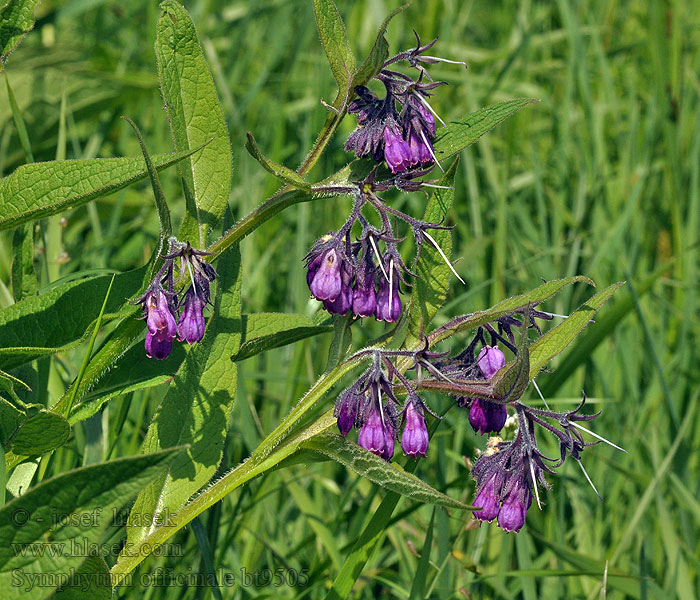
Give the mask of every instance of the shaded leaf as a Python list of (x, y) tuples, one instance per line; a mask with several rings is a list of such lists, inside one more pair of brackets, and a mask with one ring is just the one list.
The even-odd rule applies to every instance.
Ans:
[(314, 9), (320, 38), (334, 76), (338, 84), (339, 90), (342, 93), (349, 89), (351, 81), (355, 72), (355, 58), (350, 47), (346, 29), (338, 10), (333, 0), (314, 0)]
[[(82, 545), (97, 544), (104, 530), (108, 527), (113, 509), (119, 508), (133, 496), (182, 450), (177, 448), (153, 454), (123, 458), (70, 471), (43, 482), (0, 508), (0, 587), (6, 600), (20, 599), (38, 600), (48, 597), (58, 584), (61, 576), (68, 577), (72, 570), (78, 569), (84, 560), (83, 556), (74, 556), (75, 552), (31, 552), (38, 548), (49, 545), (66, 547), (72, 540)], [(54, 587), (30, 586), (28, 590), (23, 586), (12, 585), (15, 568), (26, 574), (47, 573), (56, 574)], [(86, 518), (68, 519), (55, 519), (55, 515), (77, 515)], [(19, 515), (25, 522), (20, 528), (15, 524)]]
[(333, 326), (316, 326), (310, 317), (303, 315), (283, 313), (256, 313), (242, 316), (243, 339), (239, 351), (230, 358), (235, 362), (243, 360), (273, 348), (281, 347), (309, 337), (332, 331)]
[(53, 596), (51, 600), (109, 600), (112, 596), (111, 580), (108, 566), (103, 557), (98, 555), (88, 557), (75, 571), (66, 583), (61, 585)]
[(28, 32), (32, 30), (34, 26), (34, 12), (40, 0), (9, 0), (0, 10), (0, 71), (2, 71), (7, 57), (11, 54)]
[(305, 449), (312, 450), (327, 456), (380, 486), (416, 501), (471, 511), (471, 507), (440, 492), (394, 463), (389, 463), (340, 435), (327, 433), (308, 440), (301, 446)]

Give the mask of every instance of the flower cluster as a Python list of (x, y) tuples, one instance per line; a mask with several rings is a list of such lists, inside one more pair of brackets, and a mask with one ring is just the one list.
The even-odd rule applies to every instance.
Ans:
[[(358, 126), (347, 139), (344, 149), (355, 152), (358, 157), (370, 156), (378, 162), (384, 160), (392, 173), (402, 173), (413, 168), (437, 161), (431, 141), (436, 137), (435, 118), (436, 114), (428, 102), (432, 90), (446, 83), (433, 81), (422, 65), (444, 60), (423, 55), (437, 40), (423, 46), (418, 39), (416, 48), (408, 52), (403, 52), (388, 60), (375, 78), (383, 83), (386, 91), (384, 98), (380, 98), (364, 86), (356, 86), (354, 90), (357, 98), (350, 103), (347, 112), (356, 114)], [(407, 62), (418, 71), (419, 75), (415, 80), (402, 73), (389, 70), (389, 66), (402, 60)]]
[[(392, 459), (397, 430), (404, 426), (400, 444), (405, 454), (416, 458), (427, 454), (429, 439), (425, 418), (426, 411), (434, 416), (417, 393), (418, 388), (449, 393), (456, 397), (456, 405), (468, 410), (470, 424), (476, 433), (499, 433), (506, 423), (508, 405), (513, 410), (518, 427), (514, 439), (505, 441), (497, 437), (490, 438), (487, 447), (474, 464), (472, 474), (476, 481), (475, 518), (482, 521), (497, 520), (498, 526), (508, 532), (521, 530), (534, 495), (540, 505), (538, 487), (549, 487), (544, 476), (563, 464), (568, 455), (580, 463), (582, 450), (593, 443), (585, 442), (580, 430), (587, 431), (577, 422), (592, 420), (600, 414), (581, 415), (586, 397), (574, 411), (559, 413), (524, 405), (514, 394), (500, 395), (491, 381), (506, 364), (506, 358), (499, 344), (518, 355), (512, 328), (521, 326), (524, 337), (531, 328), (541, 334), (536, 318), (551, 320), (552, 315), (529, 307), (478, 327), (476, 334), (466, 349), (452, 357), (428, 351), (429, 339), (422, 350), (410, 351), (371, 349), (361, 351), (354, 356), (370, 355), (373, 364), (356, 382), (340, 394), (334, 411), (341, 435), (347, 435), (353, 427), (359, 429), (358, 444), (386, 460)], [(560, 446), (560, 458), (549, 458), (539, 451), (535, 434), (537, 426), (556, 436)], [(398, 359), (410, 370), (416, 370), (416, 379), (408, 380), (397, 367)], [(439, 329), (444, 330), (457, 327), (466, 316), (457, 318)], [(396, 398), (400, 389), (407, 395), (402, 407)]]
[[(164, 256), (164, 263), (144, 294), (132, 302), (142, 305), (144, 318), (147, 324), (147, 331), (145, 343), (147, 357), (163, 360), (171, 353), (173, 340), (185, 341), (189, 344), (200, 342), (204, 335), (206, 325), (203, 312), (205, 306), (210, 303), (210, 283), (215, 279), (217, 274), (211, 265), (200, 258), (208, 253), (193, 249), (189, 243), (182, 243), (170, 237), (170, 254)], [(180, 291), (176, 290), (187, 273), (192, 284)], [(176, 263), (178, 267), (178, 277), (175, 276)]]
[[(426, 455), (429, 442), (429, 438), (424, 416), (426, 411), (433, 414), (425, 405), (412, 386), (396, 369), (389, 357), (393, 355), (410, 354), (399, 351), (374, 351), (372, 355), (372, 366), (352, 385), (339, 395), (334, 411), (340, 433), (345, 436), (353, 427), (359, 430), (358, 445), (388, 461), (393, 457), (397, 432), (402, 426), (401, 446), (405, 455), (415, 458)], [(399, 403), (394, 392), (395, 378), (409, 394), (402, 408)], [(382, 366), (386, 367), (387, 373), (383, 371)]]
[[(323, 307), (331, 314), (344, 315), (350, 312), (357, 317), (373, 316), (379, 321), (394, 322), (399, 319), (402, 310), (399, 281), (406, 283), (406, 276), (417, 277), (403, 263), (397, 245), (400, 240), (394, 233), (390, 217), (397, 218), (410, 226), (417, 248), (416, 261), (425, 239), (434, 244), (447, 262), (446, 257), (428, 231), (432, 229), (447, 229), (440, 224), (420, 221), (385, 204), (378, 194), (393, 187), (403, 191), (413, 191), (436, 186), (434, 182), (417, 179), (430, 172), (437, 160), (431, 143), (436, 134), (434, 112), (427, 100), (433, 89), (444, 83), (432, 81), (423, 65), (443, 60), (423, 55), (435, 42), (422, 46), (419, 39), (416, 49), (399, 54), (388, 60), (375, 78), (383, 83), (387, 93), (384, 98), (379, 98), (365, 86), (355, 87), (356, 99), (349, 104), (348, 111), (357, 115), (358, 127), (348, 138), (345, 148), (360, 157), (368, 156), (379, 162), (385, 161), (392, 174), (387, 180), (375, 181), (378, 170), (374, 169), (366, 179), (344, 185), (316, 185), (315, 192), (327, 194), (351, 194), (354, 198), (353, 210), (342, 227), (318, 240), (306, 257), (307, 280), (312, 296), (323, 302)], [(387, 68), (398, 61), (405, 61), (419, 73), (416, 80)], [(368, 204), (379, 215), (381, 228), (372, 227), (361, 212)], [(357, 243), (350, 243), (350, 233), (356, 222), (363, 228)], [(383, 253), (378, 250), (381, 244), (385, 249)]]

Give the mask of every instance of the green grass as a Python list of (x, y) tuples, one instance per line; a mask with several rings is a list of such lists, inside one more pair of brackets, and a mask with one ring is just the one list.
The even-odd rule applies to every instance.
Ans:
[[(454, 282), (437, 322), (478, 309), (552, 279), (584, 273), (603, 287), (622, 279), (628, 282), (569, 350), (537, 381), (552, 404), (576, 401), (582, 388), (603, 413), (591, 428), (628, 450), (626, 455), (602, 444), (586, 451), (583, 463), (605, 500), (600, 503), (575, 465), (565, 466), (545, 493), (543, 510), (531, 509), (523, 532), (508, 536), (492, 525), (477, 528), (466, 514), (399, 501), (392, 521), (354, 588), (357, 598), (398, 597), (462, 598), (537, 599), (697, 598), (700, 594), (700, 420), (698, 416), (700, 175), (700, 3), (693, 1), (468, 2), (423, 0), (393, 20), (387, 34), (392, 51), (411, 47), (415, 28), (424, 40), (440, 35), (435, 54), (469, 62), (469, 69), (435, 64), (430, 74), (451, 83), (436, 94), (435, 107), (446, 122), (488, 104), (523, 96), (541, 98), (462, 153), (456, 180), (453, 255), (467, 286)], [(140, 155), (137, 143), (121, 114), (136, 121), (152, 154), (171, 151), (171, 139), (158, 87), (153, 47), (158, 10), (156, 2), (45, 2), (39, 6), (37, 25), (7, 62), (7, 74), (24, 119), (35, 160)], [(134, 574), (135, 581), (160, 567), (183, 573), (233, 573), (240, 585), (222, 589), (223, 598), (324, 597), (350, 550), (385, 493), (332, 462), (273, 471), (232, 494), (171, 540), (181, 556), (149, 558)], [(279, 187), (244, 150), (246, 130), (252, 132), (265, 155), (295, 169), (302, 161), (326, 115), (319, 100), (332, 101), (336, 87), (318, 39), (311, 1), (187, 1), (217, 86), (234, 152), (234, 181), (229, 202), (235, 216), (242, 217)], [(144, 264), (157, 241), (158, 224), (148, 183), (143, 182), (46, 223), (46, 247), (55, 254), (40, 260), (40, 287), (84, 269), (122, 269)], [(329, 198), (289, 208), (242, 241), (243, 311), (312, 312), (300, 261), (316, 238), (339, 225), (350, 204), (347, 198)], [(271, 351), (239, 364), (238, 395), (220, 472), (243, 461), (324, 370), (328, 336)], [(111, 400), (103, 411), (74, 430), (74, 439), (40, 467), (41, 478), (108, 457), (136, 455), (164, 390), (156, 388)], [(468, 429), (466, 414), (451, 409), (416, 474), (453, 497), (470, 503), (474, 488), (464, 462), (484, 443)], [(17, 372), (37, 391), (38, 401), (53, 404), (79, 371), (86, 345)], [(399, 2), (359, 0), (339, 4), (355, 54), (364, 56), (382, 19)], [(7, 175), (26, 160), (4, 87), (0, 84), (0, 174)], [(118, 587), (118, 598), (216, 598), (206, 587), (148, 585), (142, 592)], [(309, 178), (319, 180), (349, 161), (341, 146), (354, 123), (348, 118)], [(0, 234), (0, 307), (10, 303), (11, 234)], [(160, 175), (176, 224), (185, 205), (175, 170)], [(585, 288), (574, 286), (546, 306), (555, 313), (569, 313), (582, 301)], [(274, 587), (265, 571), (307, 572), (295, 586)], [(422, 214), (422, 194), (397, 198), (413, 214)], [(356, 345), (380, 331), (369, 323), (356, 333)], [(448, 399), (427, 397), (432, 407), (443, 411)], [(240, 586), (242, 568), (253, 577)]]

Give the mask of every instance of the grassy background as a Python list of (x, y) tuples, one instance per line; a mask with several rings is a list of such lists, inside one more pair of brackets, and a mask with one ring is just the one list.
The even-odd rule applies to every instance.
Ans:
[[(696, 1), (585, 0), (569, 2), (423, 0), (395, 19), (387, 32), (392, 51), (411, 47), (415, 28), (424, 40), (440, 35), (435, 54), (469, 62), (469, 70), (441, 63), (430, 72), (451, 84), (438, 92), (434, 105), (445, 120), (456, 119), (484, 105), (524, 95), (542, 99), (462, 153), (456, 184), (454, 253), (467, 287), (455, 283), (439, 319), (479, 309), (550, 279), (585, 273), (602, 286), (624, 279), (628, 283), (539, 384), (554, 406), (574, 405), (582, 388), (603, 414), (592, 427), (628, 450), (625, 455), (603, 445), (586, 451), (585, 465), (605, 500), (600, 503), (574, 464), (563, 468), (544, 497), (544, 510), (531, 509), (524, 532), (508, 536), (492, 525), (475, 528), (468, 515), (425, 507), (402, 501), (380, 547), (357, 582), (356, 597), (410, 597), (428, 528), (433, 525), (425, 598), (697, 598), (700, 539), (700, 419), (698, 415), (698, 243), (700, 211), (700, 4)], [(57, 1), (43, 0), (36, 27), (7, 63), (7, 74), (25, 118), (36, 160), (140, 154), (134, 137), (119, 115), (128, 115), (140, 125), (151, 153), (170, 151), (170, 136), (157, 85), (154, 50), (157, 2)], [(317, 36), (311, 3), (304, 0), (237, 2), (201, 0), (184, 2), (194, 19), (222, 101), (235, 157), (231, 208), (240, 217), (277, 190), (277, 183), (242, 149), (248, 129), (268, 156), (293, 168), (301, 162), (325, 116), (318, 99), (332, 100), (336, 90)], [(330, 463), (278, 471), (255, 481), (202, 515), (215, 566), (240, 578), (241, 568), (259, 579), (223, 592), (225, 597), (322, 597), (383, 494), (375, 486)], [(156, 242), (157, 224), (149, 187), (144, 183), (50, 221), (41, 285), (84, 269), (126, 269), (143, 263)], [(338, 225), (350, 206), (348, 199), (329, 199), (291, 207), (242, 242), (244, 311), (313, 312), (300, 264), (312, 240)], [(241, 364), (238, 394), (222, 469), (245, 458), (323, 369), (329, 339), (316, 339), (273, 351)], [(77, 431), (70, 446), (54, 454), (44, 476), (107, 457), (136, 454), (163, 391), (157, 389), (119, 398)], [(469, 502), (474, 489), (463, 460), (484, 444), (468, 427), (466, 416), (453, 410), (439, 429), (418, 475), (453, 496)], [(340, 4), (354, 50), (364, 56), (382, 19), (398, 1), (360, 0)], [(150, 558), (134, 577), (162, 568), (197, 574), (204, 566), (192, 529), (175, 536), (183, 556)], [(0, 88), (0, 174), (7, 174), (24, 161), (3, 84)], [(54, 400), (79, 369), (81, 350), (52, 359), (48, 396)], [(119, 589), (119, 598), (213, 598), (205, 587), (150, 587), (143, 592)], [(349, 160), (341, 145), (354, 124), (349, 118), (310, 177), (321, 179)], [(265, 585), (267, 569), (308, 569), (308, 583), (296, 587)], [(9, 303), (10, 237), (3, 235), (0, 245), (0, 305)], [(174, 170), (163, 175), (164, 189), (176, 216), (185, 204)], [(555, 313), (576, 308), (585, 289), (574, 287), (546, 306)], [(397, 197), (398, 206), (420, 216), (422, 195)], [(62, 98), (65, 102), (66, 130), (59, 128)], [(448, 400), (436, 397), (429, 404), (443, 409)]]

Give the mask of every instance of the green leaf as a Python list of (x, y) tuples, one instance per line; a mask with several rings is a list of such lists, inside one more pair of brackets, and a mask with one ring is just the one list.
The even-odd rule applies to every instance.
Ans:
[(274, 162), (262, 154), (252, 134), (247, 131), (247, 139), (245, 147), (251, 155), (254, 158), (260, 163), (262, 167), (281, 181), (294, 187), (300, 189), (307, 191), (311, 191), (311, 184), (307, 182), (299, 175), (294, 171), (284, 166)]
[(14, 50), (25, 36), (34, 26), (34, 12), (40, 0), (9, 0), (0, 10), (0, 71), (2, 71), (7, 58)]
[[(515, 360), (501, 368), (492, 378), (491, 383), (497, 396), (509, 402), (513, 402), (521, 397), (528, 386), (530, 381), (530, 354), (528, 344), (527, 328), (524, 325), (517, 354)], [(523, 322), (529, 325), (530, 321), (529, 305), (523, 318)]]
[[(216, 471), (221, 460), (236, 389), (237, 369), (227, 358), (239, 349), (241, 334), (241, 286), (239, 249), (236, 245), (220, 264), (214, 310), (201, 344), (190, 349), (184, 362), (152, 420), (143, 445), (144, 454), (165, 448), (187, 444), (191, 447), (171, 463), (169, 471), (141, 491), (131, 512), (127, 535), (129, 543), (136, 543), (146, 536), (161, 513), (173, 513), (182, 507), (190, 497), (209, 481)], [(152, 515), (146, 520), (143, 515)]]
[(19, 301), (24, 298), (36, 295), (37, 291), (37, 279), (34, 267), (34, 228), (33, 224), (25, 224), (16, 228), (13, 233), (12, 242), (12, 254), (13, 258), (11, 268), (11, 275), (12, 287), (15, 301)]
[(63, 417), (52, 412), (41, 409), (37, 413), (30, 417), (21, 425), (19, 430), (11, 441), (10, 448), (16, 456), (29, 456), (43, 454), (61, 446), (66, 442), (70, 434), (70, 427), (68, 421)]
[[(84, 557), (74, 555), (79, 553), (68, 551), (71, 541), (82, 546), (97, 544), (103, 532), (109, 525), (113, 509), (119, 508), (133, 496), (179, 454), (181, 449), (177, 448), (149, 455), (123, 458), (70, 471), (43, 482), (0, 508), (0, 586), (5, 600), (23, 599), (38, 600), (48, 597), (58, 585), (62, 577), (66, 578), (83, 563)], [(17, 577), (27, 578), (36, 573), (55, 574), (53, 586), (17, 586)], [(57, 519), (55, 515), (73, 515), (78, 518)]]
[(391, 12), (385, 19), (380, 27), (376, 36), (375, 41), (367, 57), (355, 74), (353, 79), (352, 86), (364, 85), (379, 73), (383, 65), (389, 57), (389, 46), (385, 36), (386, 30), (391, 20), (397, 15), (402, 12), (411, 5), (410, 1)]
[(61, 585), (53, 596), (51, 600), (108, 600), (112, 598), (112, 589), (109, 568), (102, 556), (89, 556), (75, 571), (66, 583)]
[[(0, 311), (0, 339), (3, 345), (0, 349), (0, 369), (10, 369), (39, 357), (76, 347), (89, 336), (113, 276), (105, 275), (71, 282), (52, 289), (41, 295), (29, 297)], [(119, 274), (115, 277), (113, 291), (106, 306), (105, 318), (114, 318), (115, 313), (121, 309), (125, 298), (132, 297), (141, 287), (144, 275), (144, 268)], [(133, 307), (128, 312), (133, 315)]]
[(319, 34), (332, 71), (341, 93), (346, 92), (349, 88), (355, 72), (355, 58), (350, 47), (346, 29), (338, 10), (333, 0), (313, 0), (314, 8)]
[[(23, 223), (79, 206), (97, 198), (114, 192), (144, 178), (147, 174), (143, 157), (106, 158), (83, 160), (54, 161), (28, 164), (19, 167), (9, 176), (0, 179), (0, 231)], [(187, 157), (190, 152), (175, 154), (161, 154), (153, 157), (154, 166), (160, 171)]]
[(394, 463), (387, 462), (342, 436), (335, 434), (325, 434), (313, 438), (302, 444), (302, 448), (314, 451), (329, 457), (380, 486), (418, 502), (438, 505), (470, 511), (471, 507), (440, 492)]
[(528, 105), (540, 101), (532, 98), (522, 98), (488, 106), (478, 110), (462, 120), (450, 122), (445, 128), (438, 128), (437, 135), (433, 145), (435, 154), (438, 159), (448, 158), (459, 152), (468, 146), (509, 117)]
[(177, 151), (186, 151), (207, 144), (199, 154), (188, 159), (181, 166), (186, 196), (189, 200), (186, 214), (177, 238), (205, 248), (209, 230), (220, 225), (224, 210), (228, 203), (232, 171), (232, 158), (227, 128), (212, 79), (191, 18), (181, 4), (173, 0), (168, 0), (160, 4), (162, 12), (157, 27), (156, 53), (161, 91), (164, 99), (174, 144)]
[(610, 286), (593, 296), (566, 319), (537, 340), (530, 347), (530, 362), (529, 377), (533, 378), (547, 365), (548, 361), (566, 348), (589, 322), (595, 314), (625, 282), (620, 282)]
[(96, 413), (104, 403), (120, 395), (170, 382), (184, 361), (186, 353), (185, 346), (181, 344), (174, 344), (170, 355), (167, 360), (144, 360), (145, 350), (143, 344), (137, 343), (120, 356), (90, 390), (85, 392), (80, 403), (76, 404), (71, 411), (69, 419), (72, 424), (85, 419)]
[[(408, 334), (403, 346), (409, 347), (421, 340), (425, 334), (428, 326), (446, 299), (449, 286), (450, 269), (436, 249), (429, 240), (424, 240), (416, 269), (419, 278), (415, 281), (407, 313), (408, 325)], [(423, 220), (429, 222), (439, 223), (445, 220), (454, 199), (454, 189), (436, 189), (428, 202)], [(452, 239), (451, 230), (432, 230), (428, 232), (449, 259), (451, 254)], [(455, 160), (440, 181), (439, 185), (449, 187), (454, 186), (454, 178), (458, 161)]]
[(330, 345), (326, 367), (324, 372), (329, 372), (336, 367), (345, 357), (351, 346), (352, 340), (352, 332), (351, 327), (355, 319), (353, 314), (349, 314), (343, 317), (336, 317), (333, 327), (334, 335)]
[(281, 313), (256, 313), (242, 316), (243, 339), (239, 351), (230, 358), (235, 362), (243, 360), (268, 350), (290, 344), (309, 337), (333, 331), (333, 326), (316, 326), (310, 317), (304, 315)]
[(472, 329), (503, 316), (524, 308), (529, 305), (535, 305), (544, 301), (551, 297), (568, 285), (578, 282), (583, 282), (591, 285), (595, 284), (588, 278), (581, 275), (568, 278), (550, 281), (529, 292), (509, 298), (498, 303), (489, 309), (457, 317), (430, 333), (428, 337), (431, 346), (450, 337), (458, 332)]

